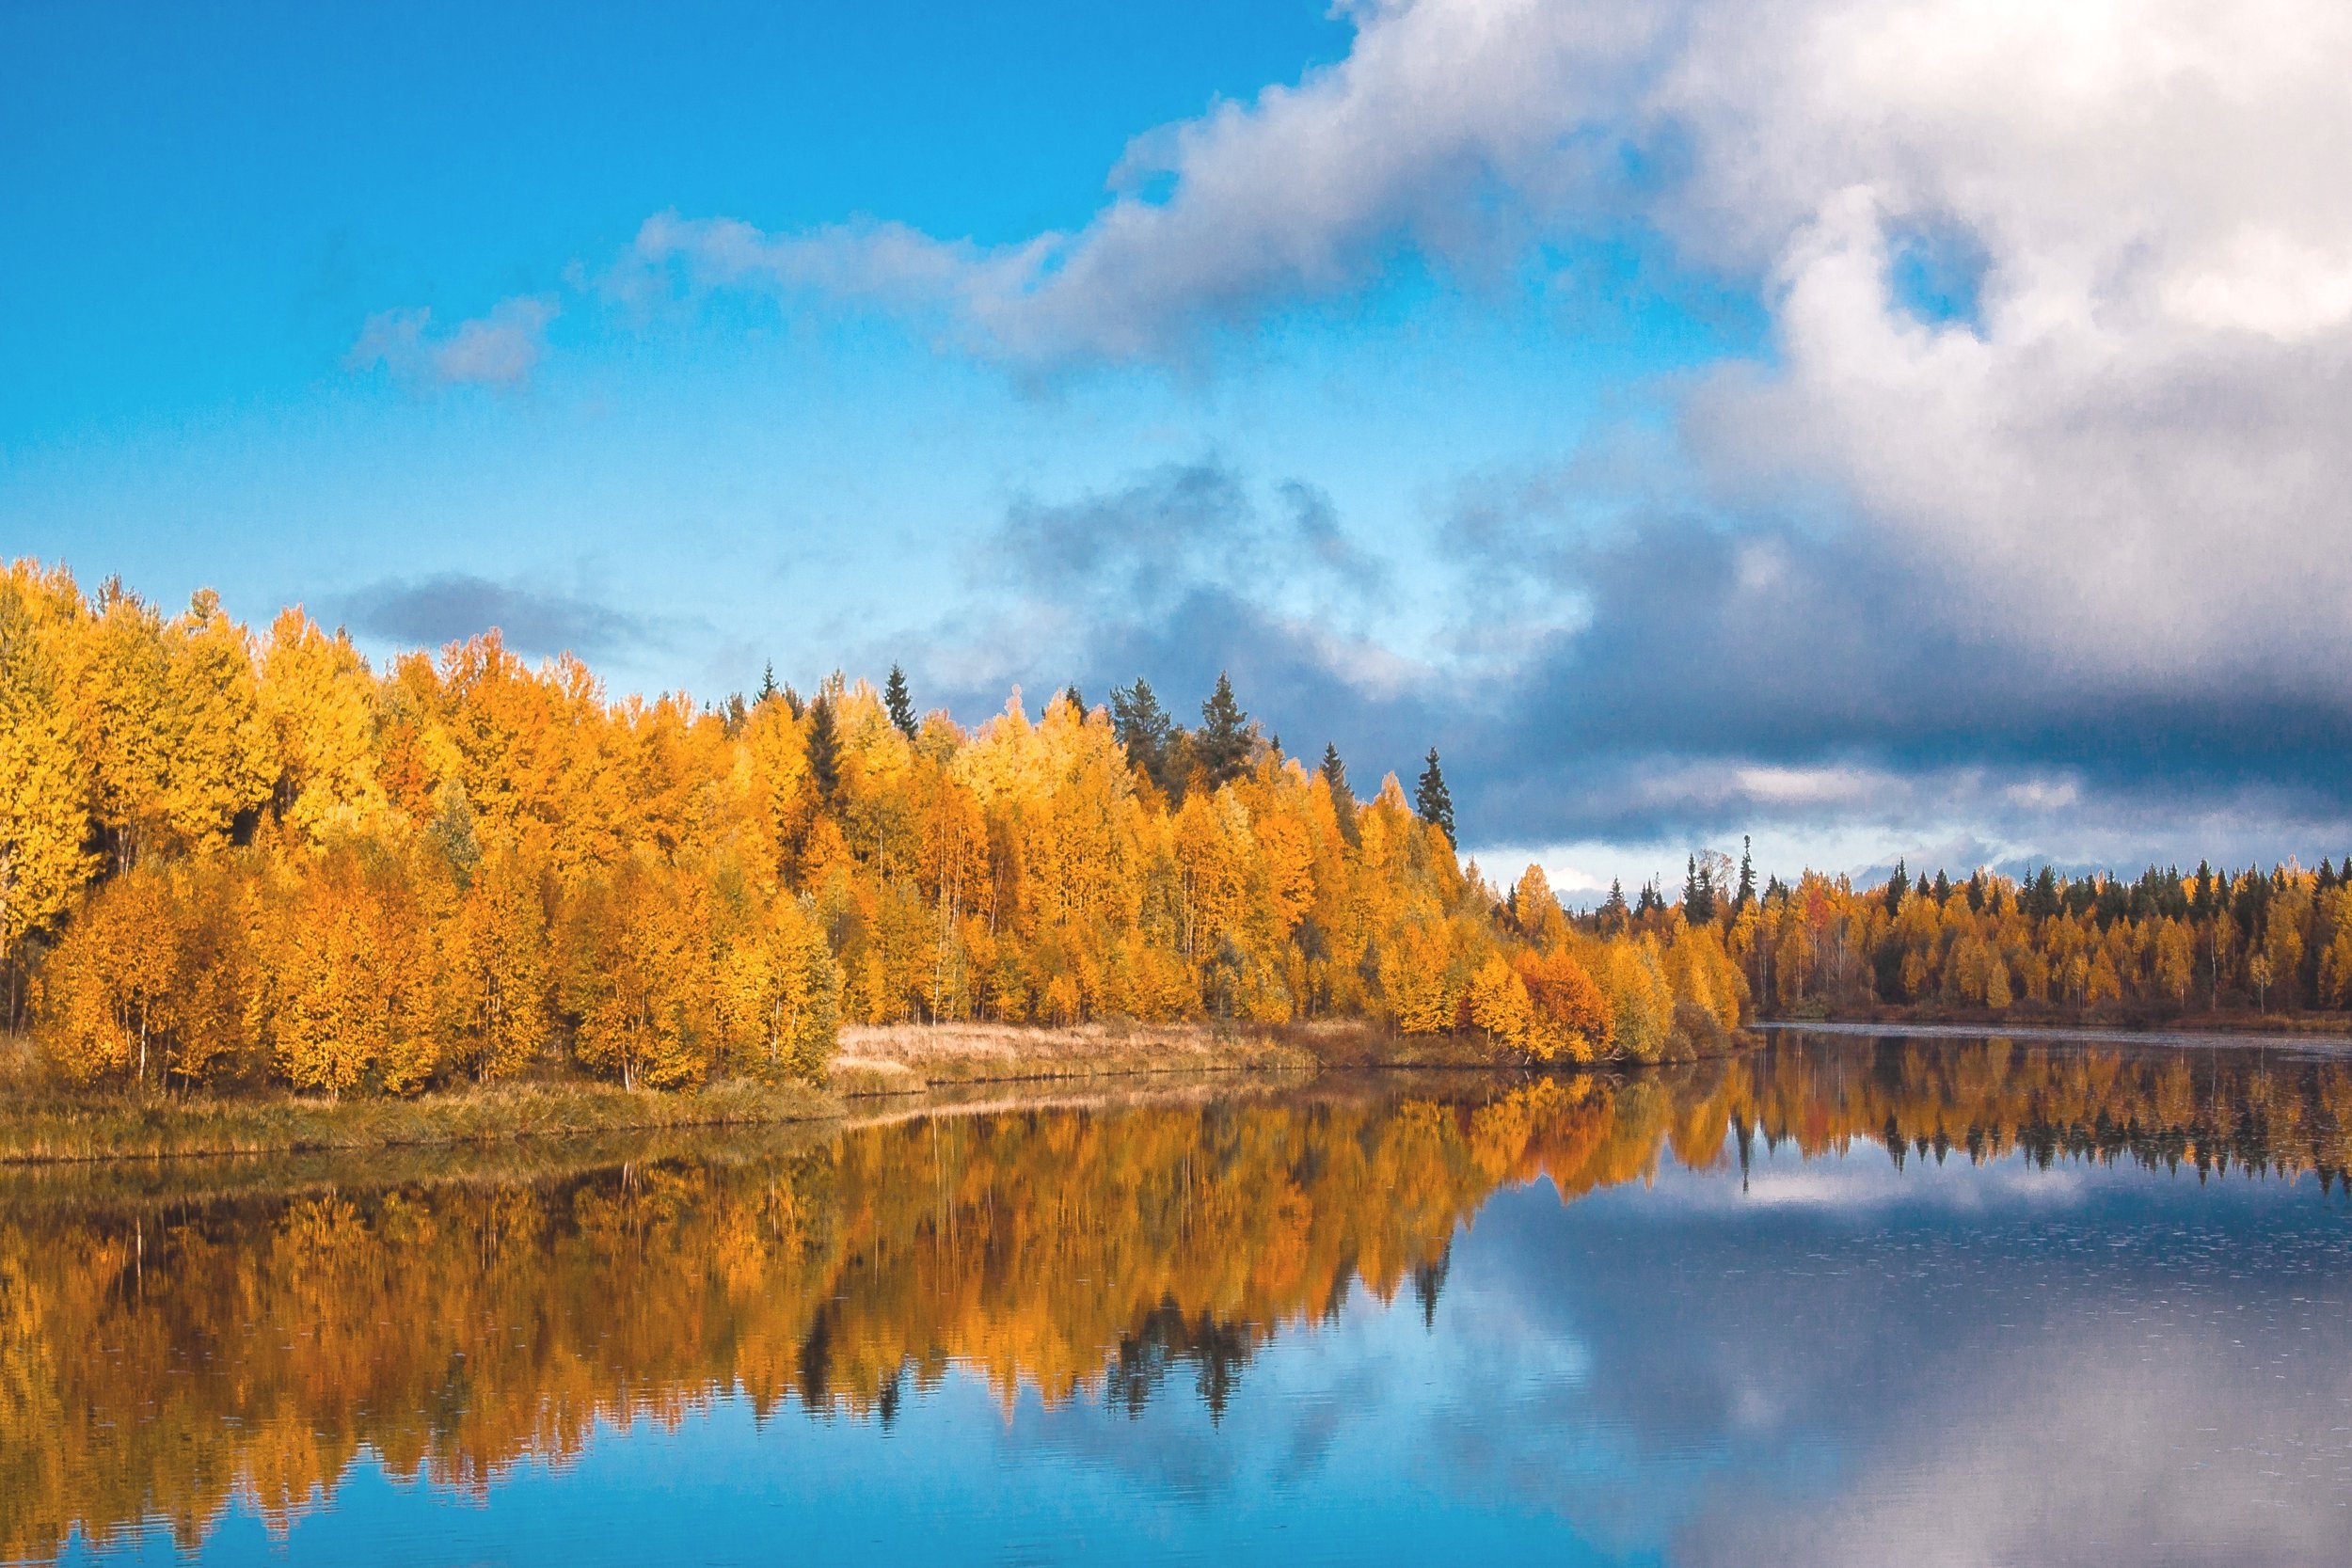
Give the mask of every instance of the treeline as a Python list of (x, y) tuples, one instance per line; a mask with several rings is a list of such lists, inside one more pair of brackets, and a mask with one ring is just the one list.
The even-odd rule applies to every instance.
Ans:
[(1883, 886), (1857, 890), (1847, 878), (1806, 872), (1792, 888), (1772, 879), (1758, 892), (1744, 856), (1739, 877), (1693, 857), (1681, 898), (1670, 908), (1656, 887), (1645, 888), (1629, 907), (1619, 890), (1587, 923), (1597, 931), (1619, 932), (1698, 922), (1720, 928), (1761, 1011), (1782, 1017), (1873, 1008), (2160, 1017), (2210, 1013), (2352, 1009), (2352, 882), (2325, 858), (2315, 872), (2292, 864), (2237, 870), (2151, 868), (2132, 882), (2103, 873), (2070, 878), (2046, 865), (2025, 881), (1979, 870), (1956, 882), (1946, 871), (1914, 879), (1902, 863)]
[(882, 691), (834, 676), (808, 697), (774, 683), (710, 707), (679, 696), (612, 701), (576, 657), (527, 666), (493, 633), (373, 669), (347, 640), (290, 609), (261, 635), (230, 620), (209, 592), (171, 617), (113, 582), (87, 596), (65, 571), (20, 562), (0, 578), (0, 975), (10, 1026), (29, 1024), (46, 1063), (75, 1083), (405, 1093), (450, 1082), (565, 1069), (664, 1088), (732, 1074), (819, 1073), (839, 1022), (1371, 1019), (1412, 1034), (1482, 1028), (1510, 1052), (1539, 1059), (1651, 1058), (1739, 1021), (1745, 984), (1714, 924), (1579, 930), (1534, 868), (1505, 898), (1456, 860), (1450, 800), (1434, 750), (1411, 803), (1393, 776), (1359, 801), (1334, 750), (1307, 768), (1259, 732), (1221, 677), (1196, 727), (1178, 725), (1143, 681), (1095, 706), (1066, 691), (1033, 717), (1019, 697), (977, 730), (917, 710), (898, 670)]

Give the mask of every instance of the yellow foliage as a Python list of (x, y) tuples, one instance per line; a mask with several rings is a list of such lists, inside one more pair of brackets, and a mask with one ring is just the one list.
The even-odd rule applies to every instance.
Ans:
[(1526, 1050), (1534, 1023), (1534, 1012), (1526, 986), (1508, 958), (1498, 953), (1486, 958), (1473, 976), (1468, 996), (1472, 1023), (1501, 1043), (1516, 1050)]
[(94, 868), (85, 847), (89, 824), (81, 784), (80, 738), (63, 684), (68, 673), (53, 644), (56, 634), (40, 624), (37, 595), (48, 585), (25, 562), (0, 576), (0, 961), (11, 958), (25, 936), (48, 927), (68, 910)]

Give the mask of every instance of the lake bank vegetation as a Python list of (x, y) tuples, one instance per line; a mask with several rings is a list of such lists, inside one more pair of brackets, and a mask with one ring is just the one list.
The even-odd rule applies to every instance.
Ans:
[(2326, 858), (2314, 872), (2292, 863), (2239, 870), (2152, 868), (2133, 882), (2104, 873), (2068, 878), (2046, 866), (2024, 881), (1980, 870), (1957, 882), (1946, 872), (1914, 878), (1900, 863), (1889, 881), (1873, 889), (1809, 871), (1793, 887), (1772, 880), (1758, 894), (1744, 872), (1728, 896), (1715, 895), (1716, 874), (1693, 860), (1682, 899), (1668, 911), (1654, 889), (1645, 890), (1638, 911), (1617, 898), (1593, 919), (1604, 931), (1697, 919), (1718, 925), (1762, 1017), (1787, 1019), (2134, 1024), (2185, 1028), (2352, 1030), (2352, 881)]
[(1570, 922), (1535, 868), (1503, 894), (1456, 857), (1451, 800), (1433, 750), (1410, 800), (1393, 775), (1359, 800), (1335, 750), (1309, 768), (1260, 732), (1221, 678), (1196, 728), (1178, 724), (1141, 680), (1095, 705), (1072, 690), (972, 727), (917, 711), (898, 671), (881, 691), (835, 674), (806, 697), (771, 679), (723, 705), (610, 697), (575, 657), (529, 666), (493, 633), (376, 667), (294, 609), (256, 633), (202, 593), (171, 616), (111, 581), (87, 595), (64, 570), (20, 562), (0, 577), (0, 1019), (27, 1035), (46, 1083), (129, 1096), (392, 1098), (552, 1078), (677, 1092), (732, 1080), (822, 1082), (843, 1025), (1290, 1027), (1343, 1021), (1412, 1041), (1470, 1040), (1496, 1061), (1649, 1060), (1719, 1046), (1742, 1015), (1745, 984), (1718, 925), (1654, 921), (1612, 931)]

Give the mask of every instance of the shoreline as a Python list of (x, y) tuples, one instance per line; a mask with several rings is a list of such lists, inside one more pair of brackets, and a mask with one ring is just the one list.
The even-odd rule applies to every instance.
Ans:
[(2306, 1049), (2324, 1054), (2352, 1052), (2352, 1034), (2315, 1029), (2305, 1032), (2231, 1028), (2222, 1023), (2137, 1027), (2119, 1024), (2002, 1023), (1937, 1021), (1762, 1020), (1742, 1026), (1751, 1031), (1780, 1034), (1809, 1033), (1855, 1037), (1912, 1037), (1940, 1039), (1966, 1039), (1992, 1037), (2031, 1042), (2146, 1046)]
[[(343, 1155), (367, 1151), (526, 1149), (560, 1141), (824, 1125), (918, 1113), (977, 1089), (1025, 1090), (1160, 1081), (1304, 1083), (1328, 1072), (1450, 1069), (1486, 1071), (1576, 1070), (1576, 1065), (1532, 1063), (1470, 1036), (1404, 1037), (1354, 1022), (1272, 1026), (1095, 1024), (1050, 1030), (979, 1024), (845, 1027), (826, 1084), (729, 1081), (681, 1091), (644, 1090), (582, 1081), (530, 1082), (437, 1091), (411, 1099), (172, 1098), (15, 1088), (0, 1101), (0, 1169), (154, 1164), (181, 1160)], [(1733, 1053), (1756, 1042), (1748, 1035), (1721, 1042), (1730, 1050), (1687, 1051), (1670, 1062)], [(1597, 1061), (1591, 1068), (1625, 1068), (1633, 1064)]]

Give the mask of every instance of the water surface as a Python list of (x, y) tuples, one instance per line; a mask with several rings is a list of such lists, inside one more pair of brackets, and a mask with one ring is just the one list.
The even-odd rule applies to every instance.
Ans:
[(1523, 1560), (1659, 1562), (2338, 1562), (2352, 1558), (2352, 1069), (2320, 1051), (1784, 1035), (1747, 1058), (1645, 1073), (1381, 1079), (943, 1114), (839, 1131), (513, 1153), (13, 1174), (0, 1180), (0, 1557), (85, 1561), (600, 1562)]

